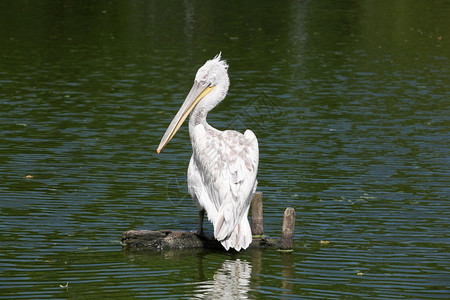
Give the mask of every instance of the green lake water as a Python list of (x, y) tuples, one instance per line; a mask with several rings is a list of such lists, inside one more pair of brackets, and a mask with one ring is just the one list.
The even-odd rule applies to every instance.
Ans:
[[(133, 299), (138, 298), (201, 299), (450, 299), (450, 1), (284, 1), (278, 2), (242, 1), (0, 1), (0, 299)], [(161, 229), (196, 230), (197, 209), (187, 193), (186, 170), (192, 153), (186, 124), (159, 155), (155, 153), (160, 139), (190, 89), (197, 69), (220, 51), (229, 64), (230, 88), (227, 98), (209, 114), (209, 122), (218, 129), (253, 130), (258, 137), (260, 150), (259, 189), (264, 194), (264, 231), (268, 237), (279, 237), (284, 209), (292, 206), (297, 212), (293, 253), (282, 253), (274, 249), (235, 252), (203, 251), (134, 252), (121, 249), (121, 232), (132, 229)], [(212, 225), (205, 221), (205, 230), (212, 232)]]

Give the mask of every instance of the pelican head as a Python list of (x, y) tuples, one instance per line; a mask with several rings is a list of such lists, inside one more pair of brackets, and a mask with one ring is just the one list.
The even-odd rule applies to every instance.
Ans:
[(181, 126), (187, 117), (194, 108), (199, 112), (206, 117), (207, 112), (208, 112), (224, 99), (229, 87), (228, 66), (225, 60), (221, 60), (221, 52), (212, 59), (209, 60), (198, 70), (192, 87), (183, 104), (167, 129), (157, 149), (158, 154), (169, 142)]

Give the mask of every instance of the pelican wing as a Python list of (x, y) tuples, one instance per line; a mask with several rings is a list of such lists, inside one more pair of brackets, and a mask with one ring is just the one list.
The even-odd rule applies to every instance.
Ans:
[(247, 130), (244, 135), (238, 132), (229, 130), (221, 132), (214, 129), (207, 129), (202, 125), (197, 125), (192, 136), (192, 144), (194, 151), (191, 163), (196, 165), (192, 167), (198, 170), (197, 183), (197, 189), (196, 195), (200, 205), (206, 209), (208, 216), (214, 226), (214, 234), (217, 240), (222, 241), (228, 239), (243, 218), (247, 218), (248, 211), (253, 194), (256, 190), (257, 182), (256, 178), (259, 158), (257, 138), (251, 130)]

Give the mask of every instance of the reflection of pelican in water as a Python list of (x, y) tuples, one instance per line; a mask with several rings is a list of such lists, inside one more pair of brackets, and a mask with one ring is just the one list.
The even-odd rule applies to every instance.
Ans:
[(218, 269), (215, 274), (213, 280), (202, 283), (204, 284), (199, 285), (194, 296), (195, 298), (206, 299), (248, 299), (248, 294), (252, 268), (250, 264), (246, 261), (237, 259), (235, 260), (227, 260), (222, 264), (222, 268)]
[(203, 233), (202, 224), (205, 210), (214, 227), (214, 236), (227, 250), (231, 247), (239, 251), (241, 248), (246, 249), (252, 240), (251, 230), (247, 217), (252, 196), (256, 189), (257, 183), (256, 178), (259, 158), (257, 138), (251, 130), (247, 130), (244, 134), (231, 130), (219, 131), (208, 124), (206, 120), (207, 113), (223, 100), (228, 90), (229, 80), (227, 72), (228, 66), (221, 58), (219, 54), (213, 59), (206, 62), (197, 72), (193, 86), (182, 106), (167, 129), (156, 152), (161, 151), (175, 134), (190, 113), (189, 130), (193, 151), (188, 170), (188, 188), (199, 209), (199, 220), (198, 235)]

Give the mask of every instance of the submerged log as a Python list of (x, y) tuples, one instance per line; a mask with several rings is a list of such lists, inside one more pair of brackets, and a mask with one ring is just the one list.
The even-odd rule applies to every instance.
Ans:
[[(224, 249), (220, 242), (216, 240), (213, 236), (199, 236), (194, 232), (186, 231), (164, 230), (153, 231), (151, 230), (131, 230), (123, 233), (122, 240), (122, 244), (126, 249), (141, 250), (159, 250), (182, 249), (193, 249), (197, 248), (216, 249)], [(254, 238), (248, 248), (258, 248), (279, 247), (280, 243), (279, 239), (259, 238)]]
[[(198, 236), (196, 232), (171, 230), (131, 230), (123, 233), (122, 240), (122, 244), (126, 249), (141, 250), (160, 250), (183, 249), (192, 249), (201, 248), (225, 250), (221, 243), (215, 239), (213, 235)], [(288, 250), (292, 249), (293, 237), (295, 221), (295, 212), (293, 208), (287, 208), (285, 212), (282, 230), (282, 235), (281, 239), (276, 239), (266, 238), (263, 236), (262, 197), (262, 193), (256, 192), (252, 201), (251, 220), (251, 229), (254, 236), (249, 248), (263, 248), (276, 247), (282, 250)]]

